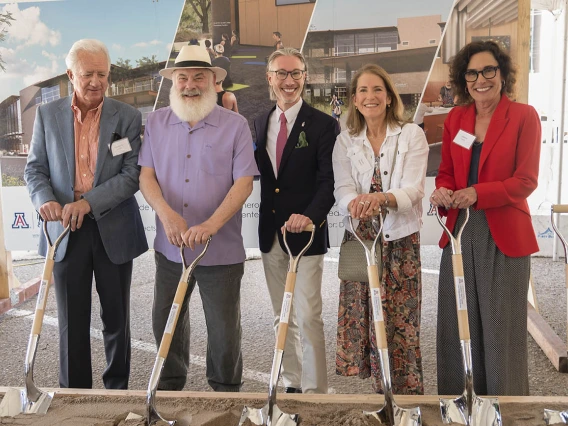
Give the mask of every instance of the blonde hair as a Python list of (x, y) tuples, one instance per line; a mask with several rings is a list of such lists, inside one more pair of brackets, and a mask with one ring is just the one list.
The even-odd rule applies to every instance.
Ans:
[(372, 74), (378, 76), (383, 80), (387, 94), (391, 99), (390, 105), (386, 110), (386, 121), (388, 126), (399, 125), (404, 124), (404, 106), (400, 97), (388, 73), (381, 67), (375, 64), (368, 64), (360, 68), (352, 79), (349, 88), (349, 97), (350, 101), (348, 109), (347, 125), (350, 135), (354, 136), (360, 133), (363, 129), (365, 125), (365, 119), (361, 113), (357, 110), (354, 102), (359, 78), (364, 74)]
[[(290, 56), (298, 58), (301, 62), (303, 64), (306, 77), (307, 79), (307, 71), (308, 69), (306, 61), (302, 53), (294, 48), (288, 47), (284, 47), (273, 52), (268, 59), (266, 71), (269, 72), (273, 62), (278, 58), (284, 56)], [(268, 88), (271, 101), (276, 101), (277, 99), (275, 92), (271, 85), (269, 83)], [(305, 90), (305, 83), (300, 96), (303, 97)]]

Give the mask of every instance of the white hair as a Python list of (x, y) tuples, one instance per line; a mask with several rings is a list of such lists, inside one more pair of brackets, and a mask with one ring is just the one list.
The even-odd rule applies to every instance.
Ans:
[(76, 70), (78, 60), (78, 56), (80, 52), (88, 52), (93, 54), (97, 54), (102, 53), (106, 55), (109, 71), (111, 63), (109, 53), (104, 43), (98, 40), (94, 39), (82, 39), (75, 42), (72, 46), (67, 55), (65, 60), (67, 68), (71, 70)]

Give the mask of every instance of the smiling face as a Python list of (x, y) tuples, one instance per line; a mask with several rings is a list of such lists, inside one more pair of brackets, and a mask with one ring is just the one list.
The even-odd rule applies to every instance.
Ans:
[(210, 70), (203, 68), (195, 69), (183, 69), (174, 71), (172, 76), (173, 84), (170, 93), (170, 105), (175, 114), (183, 120), (188, 122), (192, 125), (206, 117), (213, 109), (217, 100), (217, 95), (215, 89), (215, 74)]
[(93, 53), (86, 51), (82, 51), (77, 53), (77, 62), (74, 70), (67, 70), (67, 74), (73, 85), (76, 97), (78, 108), (89, 110), (97, 107), (101, 102), (108, 87), (109, 65), (107, 56), (103, 52), (97, 53)]
[(382, 78), (372, 73), (362, 73), (357, 82), (357, 87), (353, 99), (355, 105), (366, 121), (378, 119), (385, 119), (387, 105), (391, 104), (391, 97), (387, 92), (386, 86)]
[[(278, 105), (284, 112), (299, 101), (301, 97), (306, 79), (306, 73), (302, 73), (301, 79), (295, 80), (288, 74), (284, 80), (279, 79), (275, 72), (267, 72), (268, 83), (273, 92), (273, 95), (276, 99)], [(287, 72), (291, 72), (295, 70), (304, 70), (305, 66), (299, 58), (294, 56), (279, 56), (270, 63), (269, 69), (272, 71), (283, 70)]]
[[(501, 97), (502, 81), (501, 71), (498, 69), (494, 78), (486, 78), (479, 72), (476, 82), (466, 82), (467, 88), (470, 95), (476, 103), (488, 103), (499, 102)], [(499, 65), (493, 54), (487, 51), (483, 51), (472, 55), (468, 64), (467, 70), (481, 71), (487, 67), (495, 67)]]

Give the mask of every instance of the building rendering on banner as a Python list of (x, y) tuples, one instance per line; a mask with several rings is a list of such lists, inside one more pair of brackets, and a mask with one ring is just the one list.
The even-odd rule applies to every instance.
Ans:
[(331, 97), (332, 93), (337, 93), (339, 98), (344, 99), (347, 95), (347, 87), (352, 76), (363, 64), (376, 63), (383, 67), (392, 77), (404, 103), (410, 108), (417, 105), (439, 44), (444, 26), (439, 15), (405, 18), (398, 18), (396, 26), (339, 30), (313, 31), (308, 33), (303, 51), (309, 61), (310, 73), (307, 98), (308, 102), (324, 102)]
[[(0, 150), (12, 155), (27, 155), (30, 146), (37, 106), (60, 98), (72, 95), (73, 87), (66, 73), (48, 79), (31, 85), (21, 90), (19, 96), (9, 96), (0, 103)], [(138, 109), (142, 114), (143, 126), (149, 113), (153, 110), (161, 79), (157, 71), (165, 66), (165, 61), (140, 67), (129, 69), (111, 64), (110, 84), (106, 96), (126, 103)]]

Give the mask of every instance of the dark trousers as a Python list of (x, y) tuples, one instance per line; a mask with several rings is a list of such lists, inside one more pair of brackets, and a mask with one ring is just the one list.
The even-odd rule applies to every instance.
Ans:
[[(244, 272), (244, 263), (232, 264), (234, 265), (200, 266), (196, 267), (190, 280), (188, 289), (180, 311), (178, 322), (174, 332), (170, 349), (160, 378), (159, 389), (168, 390), (182, 390), (186, 382), (190, 356), (190, 337), (189, 300), (197, 282), (199, 289), (206, 321), (207, 339), (206, 375), (210, 386), (216, 391), (237, 392), (241, 389), (242, 371), (240, 296), (241, 279)], [(153, 330), (156, 343), (159, 347), (182, 272), (182, 263), (172, 262), (159, 252), (155, 252), (156, 268), (156, 281), (152, 314)]]
[(130, 289), (132, 273), (132, 260), (118, 266), (110, 261), (103, 246), (96, 222), (86, 215), (81, 229), (71, 233), (65, 257), (61, 262), (55, 263), (54, 272), (60, 339), (60, 388), (92, 388), (92, 373), (90, 339), (91, 303), (93, 273), (100, 302), (100, 314), (103, 325), (103, 336), (107, 366), (102, 377), (106, 389), (127, 389), (129, 379), (131, 350), (130, 339)]

